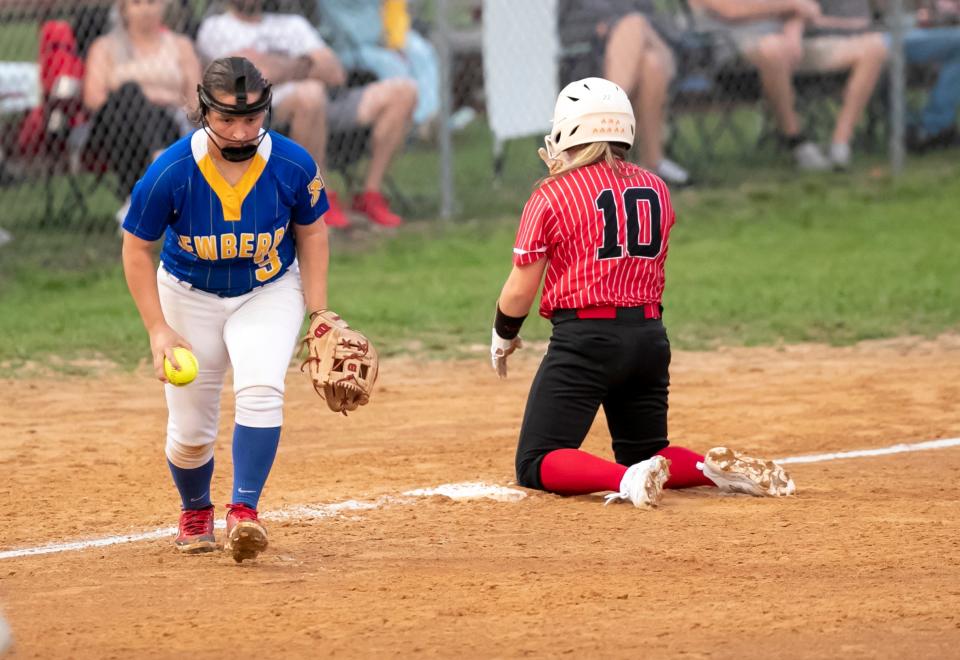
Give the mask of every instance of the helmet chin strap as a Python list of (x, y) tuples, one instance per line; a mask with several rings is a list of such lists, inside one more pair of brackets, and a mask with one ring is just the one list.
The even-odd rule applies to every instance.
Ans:
[(214, 136), (223, 141), (227, 141), (229, 139), (215, 132), (209, 125), (206, 120), (205, 115), (201, 119), (202, 126), (209, 139), (214, 143), (220, 152), (224, 159), (230, 162), (244, 162), (253, 158), (267, 133), (265, 129), (261, 130), (260, 134), (256, 140), (236, 146), (222, 146)]

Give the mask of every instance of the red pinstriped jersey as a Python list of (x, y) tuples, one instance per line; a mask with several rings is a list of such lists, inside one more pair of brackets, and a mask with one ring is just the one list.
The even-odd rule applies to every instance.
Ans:
[(548, 259), (539, 314), (549, 319), (554, 309), (577, 309), (599, 306), (629, 307), (661, 302), (669, 235), (675, 216), (667, 187), (659, 177), (631, 163), (624, 163), (621, 178), (603, 161), (573, 171), (543, 185), (533, 193), (524, 208), (514, 247), (514, 264), (520, 267), (544, 257)]

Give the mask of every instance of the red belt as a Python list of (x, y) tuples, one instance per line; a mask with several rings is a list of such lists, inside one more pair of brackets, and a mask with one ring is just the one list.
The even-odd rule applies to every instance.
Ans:
[(643, 305), (628, 307), (600, 306), (577, 309), (558, 309), (553, 311), (552, 320), (563, 320), (572, 318), (589, 319), (660, 319), (662, 315), (662, 309), (659, 304), (648, 303)]

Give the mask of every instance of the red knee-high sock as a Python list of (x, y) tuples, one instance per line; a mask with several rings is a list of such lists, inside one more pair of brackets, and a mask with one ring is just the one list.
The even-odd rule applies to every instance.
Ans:
[(620, 482), (627, 468), (614, 462), (606, 460), (585, 452), (573, 449), (559, 449), (549, 453), (543, 458), (540, 468), (541, 482), (545, 490), (563, 495), (575, 495), (606, 491), (619, 491)]
[(704, 456), (683, 447), (670, 446), (658, 452), (658, 454), (671, 461), (670, 468), (670, 479), (664, 484), (664, 488), (679, 489), (701, 486), (715, 486), (714, 482), (707, 478), (700, 469), (696, 467), (697, 462), (703, 462)]

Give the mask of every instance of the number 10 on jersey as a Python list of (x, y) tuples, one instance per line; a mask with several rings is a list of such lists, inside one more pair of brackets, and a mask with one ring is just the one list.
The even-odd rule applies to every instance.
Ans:
[[(622, 202), (626, 217), (626, 246), (628, 256), (649, 259), (657, 258), (662, 248), (662, 237), (661, 222), (662, 210), (659, 195), (655, 189), (643, 187), (631, 187), (623, 191)], [(623, 247), (619, 242), (618, 200), (612, 190), (604, 189), (595, 200), (596, 209), (603, 213), (603, 244), (597, 251), (597, 260), (615, 259), (623, 257)], [(643, 219), (649, 222), (649, 243), (640, 243), (641, 227), (640, 201), (646, 201), (649, 206), (649, 215)]]

